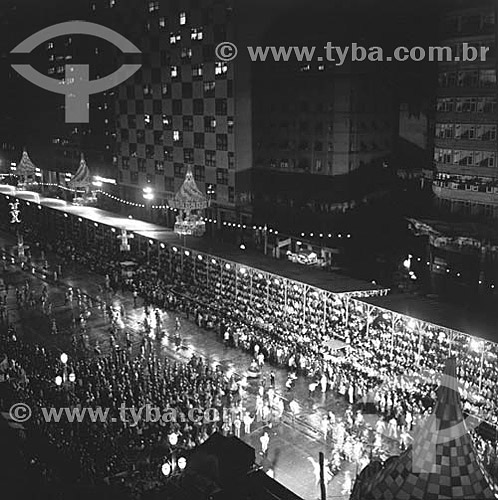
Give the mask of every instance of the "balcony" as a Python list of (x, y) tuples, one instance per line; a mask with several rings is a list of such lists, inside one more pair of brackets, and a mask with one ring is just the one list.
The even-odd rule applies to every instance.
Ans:
[(439, 198), (454, 201), (467, 202), (497, 206), (498, 208), (498, 193), (493, 192), (496, 188), (489, 190), (486, 192), (481, 192), (473, 190), (469, 190), (453, 189), (449, 187), (443, 187), (433, 183), (433, 193)]

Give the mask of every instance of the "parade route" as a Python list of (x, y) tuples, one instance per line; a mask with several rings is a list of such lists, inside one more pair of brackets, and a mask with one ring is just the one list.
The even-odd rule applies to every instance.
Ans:
[[(92, 306), (88, 308), (89, 314), (86, 324), (86, 355), (96, 355), (95, 347), (104, 355), (110, 350), (109, 318), (104, 308), (94, 305), (100, 297), (117, 310), (124, 310), (125, 314), (121, 331), (116, 337), (116, 342), (125, 349), (125, 331), (131, 336), (133, 354), (139, 353), (144, 333), (143, 328), (144, 309), (141, 299), (134, 308), (132, 294), (128, 292), (107, 293), (102, 296), (102, 288), (106, 287), (104, 277), (82, 269), (77, 264), (64, 270), (57, 284), (50, 280), (46, 281), (20, 269), (17, 265), (8, 265), (4, 277), (10, 288), (7, 307), (20, 335), (26, 340), (74, 354), (75, 344), (73, 339), (81, 339), (80, 328), (75, 321), (81, 312), (75, 302), (71, 305), (65, 304), (64, 296), (69, 287), (79, 290), (91, 300)], [(249, 434), (242, 433), (242, 439), (255, 448), (258, 462), (273, 469), (275, 478), (297, 494), (307, 499), (316, 499), (319, 494), (313, 461), (317, 462), (320, 450), (330, 456), (330, 446), (326, 443), (320, 430), (320, 420), (328, 411), (332, 411), (338, 416), (342, 416), (347, 404), (330, 392), (323, 394), (319, 391), (310, 399), (308, 395), (308, 381), (299, 376), (293, 391), (286, 391), (285, 384), (287, 373), (284, 369), (264, 365), (261, 376), (268, 378), (273, 369), (276, 382), (276, 394), (284, 398), (286, 402), (286, 411), (282, 422), (271, 429), (268, 454), (264, 461), (260, 453), (261, 448), (260, 437), (266, 428), (262, 424), (254, 425)], [(241, 350), (225, 346), (215, 332), (203, 330), (180, 314), (161, 311), (161, 327), (166, 333), (163, 338), (152, 342), (159, 355), (182, 361), (188, 361), (193, 354), (204, 357), (212, 366), (219, 365), (226, 372), (236, 373), (241, 377), (246, 376), (253, 357)], [(17, 307), (14, 289), (23, 285), (27, 278), (30, 282), (30, 287), (39, 294), (44, 284), (48, 283), (49, 301), (53, 304), (52, 315), (58, 326), (58, 334), (51, 334), (51, 320), (38, 308)], [(357, 464), (344, 462), (341, 471), (329, 482), (327, 498), (347, 499), (345, 473), (354, 480)], [(258, 381), (251, 381), (244, 406), (253, 413), (258, 386)], [(182, 349), (176, 349), (173, 336), (177, 316), (181, 317)], [(299, 410), (293, 423), (287, 403), (293, 399), (299, 403)], [(50, 269), (57, 269), (59, 262), (54, 255), (44, 255)], [(0, 245), (9, 248), (14, 242), (9, 236), (2, 235)], [(77, 340), (79, 355), (82, 348), (82, 340)], [(40, 256), (32, 261), (42, 264)]]

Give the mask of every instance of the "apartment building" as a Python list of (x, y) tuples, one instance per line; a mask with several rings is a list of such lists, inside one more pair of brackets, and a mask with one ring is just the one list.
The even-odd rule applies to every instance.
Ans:
[[(498, 34), (497, 15), (498, 4), (492, 0), (462, 0), (442, 3), (441, 28), (441, 45), (449, 46), (460, 61), (439, 63), (435, 124), (434, 173), (433, 190), (440, 206), (452, 212), (463, 215), (490, 218), (498, 218), (498, 141), (497, 137), (498, 119), (497, 99), (498, 95), (496, 46)], [(479, 50), (483, 47), (489, 48), (485, 61), (464, 62), (462, 57), (465, 43)]]
[(245, 21), (231, 0), (199, 0), (168, 2), (161, 0), (147, 1), (142, 35), (137, 44), (143, 53), (143, 66), (131, 79), (119, 87), (117, 118), (117, 136), (118, 180), (123, 198), (143, 203), (142, 191), (145, 186), (153, 187), (156, 204), (165, 203), (183, 183), (187, 169), (191, 169), (199, 189), (208, 195), (212, 203), (213, 216), (219, 221), (248, 222), (251, 216), (251, 201), (250, 172), (252, 165), (252, 129), (249, 66), (243, 58), (235, 63), (219, 61), (215, 55), (216, 44), (229, 40), (236, 43), (241, 33), (236, 27)]

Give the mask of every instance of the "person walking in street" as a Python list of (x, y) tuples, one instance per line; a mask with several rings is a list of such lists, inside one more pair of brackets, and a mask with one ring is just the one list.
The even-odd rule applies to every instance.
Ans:
[(388, 435), (389, 437), (394, 439), (398, 439), (398, 425), (396, 420), (393, 416), (389, 421), (388, 426)]
[(241, 437), (241, 428), (242, 422), (238, 414), (237, 414), (236, 418), (235, 418), (233, 423), (234, 427), (234, 433), (236, 437), (240, 439)]
[(244, 423), (244, 432), (246, 436), (251, 433), (251, 426), (254, 420), (254, 418), (250, 416), (250, 412), (246, 412), (243, 419)]
[(299, 404), (293, 399), (289, 404), (290, 411), (291, 411), (292, 419), (292, 423), (294, 426), (295, 422), (295, 418), (299, 410)]
[(325, 394), (327, 390), (328, 383), (327, 376), (323, 373), (320, 380), (321, 389), (323, 394)]
[(261, 449), (261, 455), (265, 458), (267, 457), (269, 444), (270, 438), (268, 432), (265, 431), (263, 435), (260, 437)]
[(270, 373), (270, 387), (274, 388), (275, 386), (275, 372), (272, 370)]
[(261, 352), (259, 352), (258, 356), (257, 354), (257, 359), (259, 367), (262, 368), (264, 364), (265, 358), (264, 354)]

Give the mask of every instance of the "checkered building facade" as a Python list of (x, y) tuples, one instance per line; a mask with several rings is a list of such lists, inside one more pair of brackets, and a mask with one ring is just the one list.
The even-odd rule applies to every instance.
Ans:
[[(251, 131), (236, 123), (238, 97), (235, 91), (235, 73), (233, 64), (218, 61), (215, 56), (215, 46), (220, 42), (234, 39), (233, 9), (228, 1), (196, 0), (171, 2), (153, 0), (146, 2), (145, 28), (139, 46), (143, 53), (143, 66), (135, 75), (119, 88), (117, 131), (118, 180), (124, 198), (141, 201), (143, 187), (150, 184), (155, 192), (155, 203), (161, 204), (176, 192), (183, 182), (187, 168), (191, 169), (199, 189), (210, 197), (221, 220), (249, 220), (241, 215), (240, 206), (247, 206), (250, 200), (249, 187), (241, 183), (237, 175), (238, 170), (250, 168), (250, 148), (237, 148), (237, 143), (251, 143)], [(245, 78), (239, 73), (238, 78)]]

